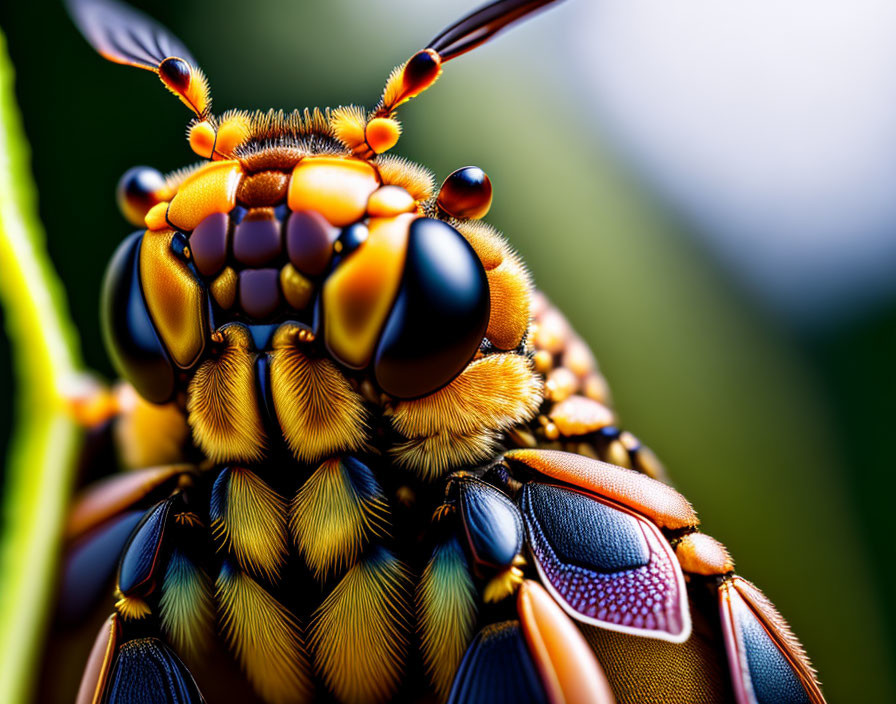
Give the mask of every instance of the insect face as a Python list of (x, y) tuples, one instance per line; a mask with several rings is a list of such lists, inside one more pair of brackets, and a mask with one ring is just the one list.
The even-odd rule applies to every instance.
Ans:
[[(377, 166), (361, 159), (312, 154), (290, 159), (283, 155), (278, 168), (259, 168), (258, 159), (216, 161), (186, 178), (170, 201), (157, 206), (158, 220), (143, 237), (138, 275), (148, 312), (166, 349), (181, 370), (193, 367), (218, 329), (231, 324), (247, 325), (258, 352), (269, 348), (276, 327), (290, 321), (306, 331), (306, 342), (318, 337), (330, 355), (345, 368), (370, 371), (383, 391), (400, 398), (421, 396), (449, 383), (466, 365), (480, 347), (489, 319), (489, 285), (482, 262), (462, 235), (448, 223), (423, 216), (423, 206), (403, 187), (384, 183)], [(124, 322), (117, 326), (126, 335), (134, 334)]]
[(315, 462), (333, 453), (367, 448), (380, 423), (395, 428), (388, 435), (395, 461), (428, 481), (461, 464), (487, 459), (503, 429), (536, 411), (541, 385), (524, 343), (531, 318), (531, 283), (523, 265), (498, 233), (480, 221), (491, 205), (492, 186), (482, 169), (469, 166), (456, 170), (436, 189), (429, 170), (388, 154), (402, 134), (396, 110), (435, 84), (446, 63), (545, 5), (551, 0), (500, 0), (457, 21), (390, 74), (378, 103), (371, 110), (349, 105), (327, 110), (212, 113), (208, 81), (184, 45), (151, 19), (112, 0), (70, 0), (71, 14), (89, 42), (109, 60), (150, 71), (195, 114), (188, 128), (189, 147), (204, 161), (164, 177), (149, 166), (130, 170), (119, 183), (118, 198), (124, 216), (142, 230), (125, 240), (107, 272), (103, 301), (103, 332), (117, 370), (144, 398), (155, 403), (173, 401), (185, 411), (195, 445), (214, 462), (258, 462), (285, 444), (299, 462)]

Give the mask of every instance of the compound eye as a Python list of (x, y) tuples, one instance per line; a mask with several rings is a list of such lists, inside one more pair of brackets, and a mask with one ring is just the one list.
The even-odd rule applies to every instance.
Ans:
[(479, 219), (485, 216), (489, 210), (492, 202), (492, 186), (488, 177), (482, 169), (474, 166), (468, 166), (456, 170), (446, 178), (440, 189), (437, 200), (438, 206), (449, 215), (464, 219)]
[(152, 403), (163, 403), (170, 400), (175, 390), (175, 374), (174, 367), (153, 323), (141, 288), (139, 266), (143, 232), (135, 232), (121, 244), (108, 267), (103, 286), (101, 313), (104, 339), (114, 365), (119, 374), (132, 384), (141, 396)]
[(156, 169), (146, 166), (137, 166), (128, 170), (119, 180), (116, 193), (119, 208), (123, 216), (132, 224), (136, 226), (144, 226), (144, 219), (147, 212), (155, 205), (165, 200), (166, 192), (165, 180), (162, 174)]
[(490, 303), (488, 280), (481, 262), (468, 242), (451, 226), (439, 220), (421, 217), (410, 225), (404, 272), (398, 294), (375, 353), (374, 372), (377, 383), (385, 392), (397, 398), (407, 399), (429, 394), (448, 384), (460, 373), (476, 353), (483, 339), (489, 319)]

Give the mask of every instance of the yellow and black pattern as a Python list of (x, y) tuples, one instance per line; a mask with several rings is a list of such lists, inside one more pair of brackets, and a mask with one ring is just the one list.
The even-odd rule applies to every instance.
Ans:
[(813, 669), (783, 619), (755, 587), (737, 575), (725, 547), (700, 531), (695, 509), (668, 484), (657, 457), (619, 423), (606, 382), (587, 346), (532, 284), (527, 269), (500, 233), (482, 221), (492, 203), (492, 185), (482, 170), (468, 165), (450, 174), (439, 187), (425, 167), (387, 154), (402, 134), (395, 110), (433, 85), (446, 64), (552, 0), (498, 0), (459, 20), (391, 73), (376, 107), (211, 114), (208, 84), (183, 45), (145, 17), (110, 0), (70, 0), (76, 21), (99, 52), (116, 62), (151, 70), (196, 114), (188, 130), (190, 147), (205, 162), (168, 176), (142, 168), (127, 173), (118, 190), (123, 214), (141, 229), (125, 240), (109, 267), (101, 309), (112, 362), (132, 388), (102, 402), (115, 417), (126, 466), (164, 465), (123, 475), (92, 491), (73, 513), (68, 537), (90, 541), (116, 531), (125, 536), (115, 580), (115, 613), (97, 636), (77, 702), (115, 704), (133, 700), (191, 702), (257, 699), (269, 703), (447, 701), (719, 703), (824, 702)]

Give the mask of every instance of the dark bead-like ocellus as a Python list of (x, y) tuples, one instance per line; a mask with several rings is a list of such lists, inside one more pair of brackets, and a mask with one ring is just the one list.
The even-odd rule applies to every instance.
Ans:
[(358, 248), (367, 240), (369, 233), (367, 226), (362, 223), (356, 223), (347, 227), (342, 230), (338, 240), (341, 248), (340, 253), (343, 257), (349, 254)]
[(159, 65), (159, 75), (163, 82), (182, 93), (187, 91), (189, 87), (191, 79), (191, 70), (189, 64), (181, 58), (175, 57), (167, 57)]
[(468, 166), (456, 170), (446, 178), (440, 189), (437, 200), (439, 207), (447, 213), (457, 218), (472, 219), (478, 219), (484, 217), (490, 208), (492, 200), (492, 186), (488, 177), (482, 169), (474, 166)]
[(130, 222), (137, 226), (144, 226), (144, 217), (151, 208), (162, 200), (162, 195), (165, 191), (165, 180), (161, 172), (151, 167), (145, 166), (137, 166), (128, 170), (119, 181), (116, 192), (117, 201), (121, 211)]

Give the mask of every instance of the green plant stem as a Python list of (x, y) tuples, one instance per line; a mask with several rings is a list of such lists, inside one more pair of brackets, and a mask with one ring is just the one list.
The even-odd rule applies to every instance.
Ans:
[(80, 366), (74, 329), (68, 318), (61, 285), (49, 261), (44, 236), (37, 214), (36, 198), (28, 163), (29, 152), (13, 92), (13, 70), (7, 55), (5, 38), (0, 32), (0, 300), (3, 304), (17, 384), (14, 427), (6, 466), (6, 484), (2, 493), (2, 523), (0, 527), (0, 702), (15, 704), (29, 699), (29, 688), (45, 628), (57, 561), (62, 525), (82, 434), (66, 410), (61, 391), (77, 377)]

